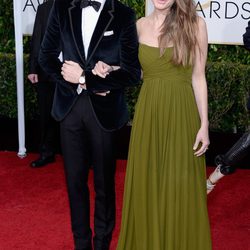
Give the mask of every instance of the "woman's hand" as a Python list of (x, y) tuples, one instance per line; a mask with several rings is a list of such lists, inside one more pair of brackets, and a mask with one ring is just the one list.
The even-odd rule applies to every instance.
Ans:
[[(95, 66), (93, 70), (92, 71), (93, 74), (96, 75), (97, 75), (102, 78), (106, 78), (107, 75), (111, 72), (119, 69), (121, 67), (117, 66), (111, 66), (101, 61), (98, 61)], [(96, 95), (105, 96), (109, 94), (110, 92), (111, 91), (107, 91), (103, 92), (99, 92), (95, 93)]]
[[(198, 132), (196, 138), (193, 148), (194, 152), (195, 151), (194, 155), (198, 157), (199, 156), (203, 155), (206, 151), (207, 150), (210, 143), (209, 138), (208, 132), (208, 128), (206, 127), (201, 127)], [(201, 142), (201, 146), (198, 150), (198, 147)]]
[(95, 66), (93, 70), (92, 71), (93, 74), (96, 75), (97, 75), (103, 78), (107, 78), (105, 77), (111, 72), (120, 68), (119, 66), (111, 66), (101, 61), (98, 61)]

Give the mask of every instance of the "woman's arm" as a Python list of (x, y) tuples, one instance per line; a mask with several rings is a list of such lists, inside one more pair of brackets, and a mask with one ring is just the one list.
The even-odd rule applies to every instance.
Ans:
[[(205, 74), (205, 69), (207, 57), (208, 40), (207, 35), (207, 31), (205, 21), (199, 17), (198, 23), (197, 40), (197, 44), (196, 53), (193, 70), (192, 77), (192, 84), (197, 105), (201, 122), (201, 126), (197, 134), (196, 140), (194, 145), (195, 155), (198, 156), (202, 155), (207, 150), (209, 143), (208, 128), (209, 124), (208, 119), (208, 109), (207, 86)], [(199, 149), (198, 147), (201, 142), (201, 146)]]
[[(107, 74), (108, 76), (110, 72), (120, 69), (120, 66), (111, 66), (101, 61), (97, 62), (92, 72), (95, 75), (97, 75), (102, 78), (106, 78)], [(143, 18), (140, 18), (136, 23), (136, 28), (137, 32), (138, 40), (139, 41), (141, 25)], [(141, 69), (141, 78), (142, 80), (143, 73)]]

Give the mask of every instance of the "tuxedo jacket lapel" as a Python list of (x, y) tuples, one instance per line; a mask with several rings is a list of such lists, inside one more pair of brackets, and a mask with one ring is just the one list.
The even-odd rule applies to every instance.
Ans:
[(113, 0), (106, 0), (106, 1), (103, 8), (101, 13), (100, 14), (98, 21), (91, 39), (88, 51), (87, 61), (86, 65), (90, 61), (104, 34), (113, 19), (114, 5)]
[(82, 10), (79, 5), (80, 5), (80, 1), (76, 0), (73, 0), (71, 4), (72, 6), (67, 10), (69, 11), (70, 27), (75, 45), (80, 58), (83, 64), (84, 66), (85, 64), (85, 57), (84, 46), (82, 38)]

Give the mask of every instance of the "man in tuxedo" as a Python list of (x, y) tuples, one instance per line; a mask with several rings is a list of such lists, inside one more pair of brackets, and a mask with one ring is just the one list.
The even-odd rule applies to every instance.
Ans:
[(49, 17), (50, 11), (53, 5), (53, 0), (49, 0), (38, 6), (32, 37), (31, 44), (30, 54), (29, 69), (28, 79), (35, 85), (37, 92), (38, 106), (40, 114), (39, 119), (40, 131), (41, 135), (40, 142), (40, 153), (39, 158), (32, 162), (31, 162), (30, 166), (34, 168), (41, 167), (46, 165), (51, 162), (55, 161), (54, 157), (57, 138), (58, 130), (59, 130), (57, 122), (53, 119), (51, 115), (51, 111), (55, 87), (55, 84), (41, 68), (38, 63), (38, 59), (40, 47), (44, 36), (48, 21)]
[[(115, 191), (114, 187), (115, 157), (114, 133), (128, 121), (128, 114), (124, 96), (124, 88), (138, 83), (140, 79), (140, 67), (138, 59), (138, 44), (134, 12), (117, 0), (100, 0), (96, 1), (78, 0), (55, 0), (52, 10), (47, 31), (40, 52), (40, 63), (45, 70), (56, 82), (56, 87), (52, 111), (53, 117), (60, 122), (61, 140), (70, 205), (72, 229), (75, 243), (75, 249), (92, 249), (92, 233), (90, 226), (89, 190), (87, 185), (89, 166), (92, 165), (94, 174), (95, 202), (94, 228), (95, 232), (94, 245), (94, 250), (107, 250), (109, 247), (115, 222)], [(100, 77), (93, 70), (97, 64), (102, 68), (104, 77)], [(58, 61), (59, 45), (61, 45), (64, 63)]]

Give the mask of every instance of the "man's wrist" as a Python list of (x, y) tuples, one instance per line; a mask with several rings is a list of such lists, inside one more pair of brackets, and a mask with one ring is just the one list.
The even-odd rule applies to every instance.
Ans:
[(79, 84), (81, 85), (85, 85), (86, 80), (85, 77), (85, 73), (83, 70), (82, 73), (79, 79)]

